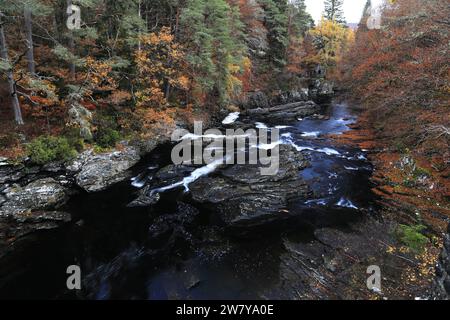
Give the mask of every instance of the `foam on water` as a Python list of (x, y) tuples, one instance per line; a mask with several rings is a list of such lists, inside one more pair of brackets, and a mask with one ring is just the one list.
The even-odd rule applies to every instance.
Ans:
[(317, 137), (322, 133), (318, 131), (313, 131), (315, 132), (305, 132), (300, 135), (303, 137)]
[(339, 202), (336, 204), (337, 206), (349, 208), (356, 209), (356, 210), (359, 209), (358, 207), (353, 204), (350, 200), (343, 198), (341, 198)]
[(265, 124), (260, 122), (256, 122), (255, 124), (256, 128), (261, 129), (268, 129), (268, 126)]
[(239, 118), (240, 114), (239, 112), (233, 112), (235, 113), (230, 113), (222, 122), (222, 124), (227, 125), (227, 124), (231, 124), (233, 123)]
[(174, 189), (183, 186), (186, 192), (190, 191), (189, 190), (189, 185), (194, 182), (200, 178), (209, 174), (215, 171), (219, 166), (223, 165), (226, 161), (226, 159), (219, 159), (207, 165), (202, 167), (195, 170), (188, 176), (183, 179), (183, 180), (165, 187), (159, 188), (152, 191), (152, 193), (159, 193)]

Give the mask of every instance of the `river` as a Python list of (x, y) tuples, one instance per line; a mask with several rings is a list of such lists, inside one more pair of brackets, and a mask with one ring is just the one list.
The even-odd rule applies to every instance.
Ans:
[[(286, 251), (286, 242), (307, 244), (314, 240), (314, 230), (319, 227), (345, 228), (347, 222), (360, 219), (374, 210), (370, 179), (372, 167), (364, 151), (336, 143), (330, 135), (343, 134), (356, 119), (344, 102), (325, 109), (321, 116), (276, 124), (254, 123), (256, 127), (279, 127), (281, 131), (281, 143), (290, 145), (307, 156), (311, 166), (299, 172), (312, 191), (310, 199), (293, 199), (285, 210), (291, 214), (270, 224), (237, 232), (224, 227), (211, 209), (195, 205), (183, 188), (167, 188), (158, 204), (144, 208), (131, 208), (127, 205), (135, 199), (137, 190), (151, 181), (153, 175), (161, 168), (170, 163), (170, 146), (160, 147), (134, 168), (135, 179), (114, 186), (109, 191), (93, 194), (83, 193), (74, 197), (65, 209), (72, 214), (75, 222), (63, 228), (39, 233), (15, 249), (14, 253), (8, 260), (15, 272), (1, 278), (3, 283), (0, 298), (99, 299), (247, 299), (281, 298), (282, 278), (280, 263)], [(66, 289), (66, 268), (70, 265), (79, 265), (82, 271), (83, 291), (75, 293)], [(152, 234), (156, 232), (162, 235), (156, 238)], [(239, 119), (248, 122), (252, 119)], [(237, 114), (231, 121), (238, 119)]]

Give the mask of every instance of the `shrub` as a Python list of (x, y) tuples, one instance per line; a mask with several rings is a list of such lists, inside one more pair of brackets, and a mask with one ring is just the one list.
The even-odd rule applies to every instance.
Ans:
[(84, 139), (81, 137), (79, 128), (67, 128), (63, 133), (64, 136), (67, 140), (70, 146), (72, 146), (77, 152), (81, 152), (84, 150), (85, 146)]
[(412, 250), (417, 253), (423, 252), (425, 246), (429, 241), (427, 237), (422, 234), (422, 231), (427, 228), (422, 225), (410, 226), (404, 225), (400, 225), (397, 230), (397, 233), (400, 241), (405, 245)]
[(120, 136), (119, 132), (113, 129), (107, 128), (102, 128), (97, 131), (96, 136), (96, 142), (100, 147), (105, 148), (109, 148), (114, 147), (119, 140), (120, 140)]
[(66, 138), (62, 137), (46, 136), (42, 136), (32, 141), (27, 147), (27, 152), (32, 162), (33, 163), (41, 165), (46, 164), (53, 161), (66, 161), (76, 156), (77, 153), (75, 149), (71, 146)]

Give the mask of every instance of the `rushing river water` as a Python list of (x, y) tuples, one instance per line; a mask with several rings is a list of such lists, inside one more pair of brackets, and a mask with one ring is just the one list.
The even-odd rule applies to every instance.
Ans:
[[(136, 178), (119, 184), (107, 191), (95, 194), (81, 194), (73, 198), (66, 209), (73, 215), (75, 223), (55, 231), (42, 232), (18, 247), (8, 261), (14, 271), (9, 276), (2, 275), (0, 297), (12, 298), (153, 299), (248, 299), (277, 298), (277, 287), (280, 281), (280, 255), (284, 253), (283, 240), (306, 243), (312, 240), (314, 229), (318, 226), (338, 227), (370, 211), (372, 204), (369, 179), (372, 169), (363, 150), (339, 145), (326, 135), (344, 133), (356, 119), (344, 104), (336, 104), (326, 110), (320, 119), (299, 119), (293, 123), (272, 124), (256, 123), (256, 127), (281, 127), (281, 143), (291, 145), (308, 155), (311, 166), (300, 173), (313, 190), (312, 199), (292, 201), (288, 209), (295, 214), (285, 220), (242, 233), (234, 233), (223, 229), (210, 209), (198, 208), (201, 212), (192, 220), (183, 218), (192, 207), (184, 207), (182, 203), (189, 203), (189, 193), (183, 192), (183, 188), (166, 188), (159, 204), (146, 208), (130, 208), (126, 206), (136, 197), (135, 192), (161, 168), (170, 163), (170, 147), (161, 147), (134, 169)], [(81, 266), (83, 281), (83, 292), (75, 293), (66, 290), (66, 267), (73, 264)], [(171, 228), (169, 236), (153, 240), (154, 222), (166, 218), (164, 226)], [(192, 178), (192, 173), (185, 176), (189, 179), (213, 172), (213, 167)], [(226, 122), (236, 121), (239, 115), (233, 114)]]

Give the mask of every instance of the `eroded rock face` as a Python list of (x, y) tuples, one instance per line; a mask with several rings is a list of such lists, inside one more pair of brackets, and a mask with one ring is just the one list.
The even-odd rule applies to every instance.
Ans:
[(193, 200), (204, 205), (212, 206), (226, 224), (232, 226), (261, 224), (271, 220), (283, 218), (287, 214), (284, 210), (291, 199), (298, 197), (307, 197), (308, 189), (305, 183), (298, 176), (299, 170), (307, 167), (308, 163), (303, 155), (290, 146), (281, 145), (280, 150), (280, 168), (277, 174), (273, 176), (261, 176), (259, 166), (237, 165), (220, 170), (213, 176), (203, 178), (191, 184), (190, 188)]
[(79, 171), (75, 176), (77, 185), (79, 186), (88, 192), (96, 192), (104, 190), (114, 184), (124, 180), (130, 177), (129, 169), (139, 162), (140, 158), (139, 150), (134, 147), (126, 147), (122, 150), (109, 153), (95, 155), (92, 151), (86, 152), (81, 155), (68, 166), (68, 170), (75, 171)]
[(25, 212), (29, 212), (37, 210), (43, 210), (56, 208), (65, 203), (67, 195), (67, 189), (59, 184), (57, 181), (52, 178), (45, 178), (33, 182), (23, 187), (16, 185), (9, 187), (3, 191), (4, 197), (3, 203), (0, 208), (0, 216), (6, 217)]
[(294, 120), (298, 118), (302, 118), (310, 116), (315, 114), (319, 112), (320, 108), (317, 104), (312, 101), (302, 101), (298, 102), (266, 108), (261, 108), (248, 110), (248, 115), (257, 120), (266, 121), (270, 121), (274, 122), (279, 121)]

